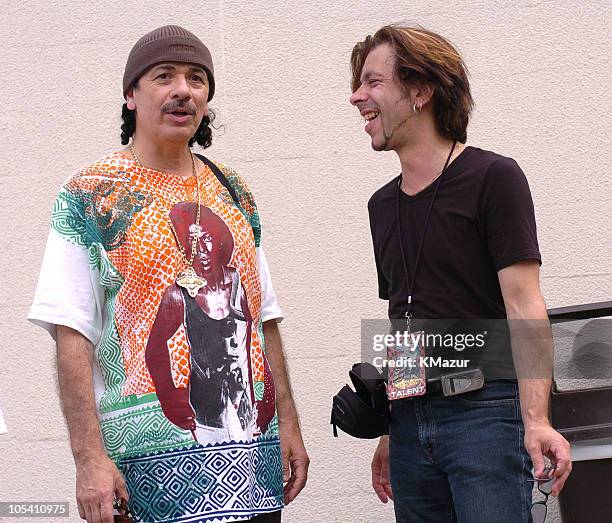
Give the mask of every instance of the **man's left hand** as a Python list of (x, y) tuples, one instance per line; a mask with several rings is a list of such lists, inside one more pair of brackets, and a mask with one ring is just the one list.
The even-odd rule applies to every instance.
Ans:
[(287, 504), (294, 500), (306, 484), (309, 464), (310, 460), (305, 449), (299, 426), (297, 421), (285, 422), (279, 420), (279, 429), (283, 468), (284, 496), (284, 502)]
[(557, 496), (562, 489), (572, 469), (570, 446), (567, 440), (552, 427), (547, 421), (530, 424), (525, 424), (525, 447), (533, 462), (534, 472), (534, 477), (539, 478), (544, 471), (545, 465), (544, 457), (549, 458), (554, 468), (549, 477), (556, 477), (551, 493), (553, 496)]

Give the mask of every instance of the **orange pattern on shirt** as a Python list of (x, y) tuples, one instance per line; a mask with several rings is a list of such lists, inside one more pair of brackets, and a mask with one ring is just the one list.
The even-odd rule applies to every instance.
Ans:
[(187, 333), (184, 324), (181, 324), (171, 338), (167, 340), (167, 347), (170, 354), (171, 368), (171, 372), (173, 383), (176, 388), (185, 388), (188, 386), (190, 371), (190, 348), (187, 339)]
[[(184, 179), (177, 175), (137, 166), (134, 161), (118, 153), (113, 153), (84, 169), (68, 180), (66, 187), (72, 191), (88, 191), (98, 195), (95, 201), (96, 212), (114, 211), (120, 196), (136, 192), (150, 195), (147, 201), (148, 205), (135, 215), (123, 242), (119, 247), (107, 252), (109, 258), (125, 280), (115, 302), (115, 322), (119, 335), (126, 376), (122, 394), (144, 394), (156, 391), (145, 362), (145, 351), (149, 335), (165, 289), (173, 283), (177, 273), (184, 269), (185, 262), (169, 226), (169, 212), (174, 205), (183, 201), (197, 202), (196, 181), (193, 177)], [(198, 175), (202, 203), (225, 221), (234, 239), (234, 249), (229, 265), (238, 271), (255, 327), (260, 323), (261, 291), (253, 232), (249, 221), (227, 196), (227, 191), (205, 165)], [(264, 379), (263, 351), (258, 329), (254, 327), (251, 338), (252, 381), (256, 382)], [(186, 339), (173, 338), (171, 354), (174, 379), (180, 382), (189, 360), (178, 356), (189, 351)], [(106, 191), (111, 185), (114, 191)]]

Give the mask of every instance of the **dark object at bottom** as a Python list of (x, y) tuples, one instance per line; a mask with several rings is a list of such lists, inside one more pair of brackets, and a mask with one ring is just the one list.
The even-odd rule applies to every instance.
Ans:
[(551, 396), (551, 417), (553, 426), (571, 443), (607, 438), (612, 438), (612, 387), (607, 387), (567, 391), (559, 391), (554, 384)]
[(609, 479), (612, 472), (612, 459), (580, 461), (573, 462), (572, 472), (566, 482), (564, 487), (559, 496), (559, 502), (560, 512), (563, 523), (609, 523), (612, 519), (612, 498), (610, 494), (610, 483)]
[[(553, 390), (551, 396), (551, 420), (554, 428), (560, 432), (571, 444), (591, 443), (595, 445), (608, 444), (612, 441), (612, 387), (559, 391), (553, 381)], [(612, 498), (610, 494), (610, 478), (612, 474), (612, 458), (573, 461), (573, 468), (559, 496), (560, 515), (563, 523), (608, 523), (612, 521)], [(612, 316), (612, 301), (548, 310), (551, 322), (605, 318)], [(603, 338), (593, 341), (609, 344), (611, 340), (601, 331)]]
[(262, 514), (254, 517), (249, 520), (250, 522), (255, 523), (277, 523), (281, 522), (281, 510), (270, 513)]
[(331, 420), (334, 436), (338, 437), (337, 428), (356, 438), (373, 439), (389, 433), (389, 403), (386, 392), (385, 379), (375, 367), (368, 363), (358, 363), (353, 365), (349, 375), (356, 391), (353, 391), (347, 384), (333, 397)]
[[(559, 392), (554, 385), (551, 397), (551, 420), (554, 427), (572, 444), (593, 441), (612, 441), (612, 387), (607, 387)], [(612, 474), (612, 458), (574, 461), (572, 471), (559, 496), (560, 515), (563, 523), (608, 523), (612, 521), (612, 498), (610, 494), (610, 478)]]
[(113, 518), (115, 523), (133, 523), (133, 518), (125, 500), (121, 499), (120, 501), (114, 500), (113, 508), (116, 513), (114, 513)]

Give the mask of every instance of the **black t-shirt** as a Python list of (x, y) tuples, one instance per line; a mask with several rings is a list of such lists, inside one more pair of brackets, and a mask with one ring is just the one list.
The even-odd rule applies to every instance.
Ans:
[[(515, 160), (473, 147), (467, 147), (445, 171), (430, 217), (412, 296), (413, 316), (420, 318), (506, 318), (505, 309), (497, 275), (498, 271), (517, 262), (530, 259), (541, 261), (537, 238), (533, 204), (527, 180)], [(399, 176), (377, 191), (369, 201), (368, 207), (379, 285), (379, 298), (389, 300), (389, 318), (401, 318), (405, 313), (409, 286), (405, 279), (399, 244), (396, 207)], [(400, 216), (410, 279), (415, 269), (416, 253), (436, 183), (411, 197), (400, 190)]]
[[(506, 315), (497, 273), (501, 269), (523, 260), (541, 260), (537, 239), (533, 203), (525, 175), (514, 160), (474, 147), (467, 148), (452, 162), (443, 176), (427, 227), (412, 297), (412, 311), (415, 319), (504, 319)], [(403, 318), (407, 307), (408, 288), (402, 263), (397, 220), (398, 176), (376, 192), (369, 201), (368, 207), (379, 286), (379, 297), (389, 301), (389, 318)], [(409, 277), (412, 281), (418, 246), (435, 187), (435, 183), (412, 197), (400, 190), (399, 197), (400, 216)]]

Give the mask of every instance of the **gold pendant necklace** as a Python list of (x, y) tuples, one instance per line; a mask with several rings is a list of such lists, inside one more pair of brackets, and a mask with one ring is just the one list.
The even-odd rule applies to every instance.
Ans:
[[(177, 285), (187, 290), (190, 297), (195, 298), (200, 290), (208, 284), (207, 280), (197, 275), (193, 267), (193, 263), (197, 245), (198, 236), (194, 235), (191, 245), (191, 254), (189, 260), (168, 213), (168, 222), (186, 266), (177, 276), (175, 281)], [(196, 221), (194, 225), (200, 228), (201, 194), (199, 188), (199, 182), (196, 169), (195, 156), (190, 151), (192, 162), (193, 175), (196, 181), (197, 203)], [(130, 149), (133, 157), (136, 163), (141, 169), (143, 168), (134, 150), (133, 144), (130, 144)]]
[(207, 285), (207, 280), (198, 276), (193, 268), (194, 267), (189, 266), (183, 271), (179, 273), (176, 279), (177, 285), (186, 289), (188, 293), (192, 298), (196, 297), (200, 289), (201, 289)]

